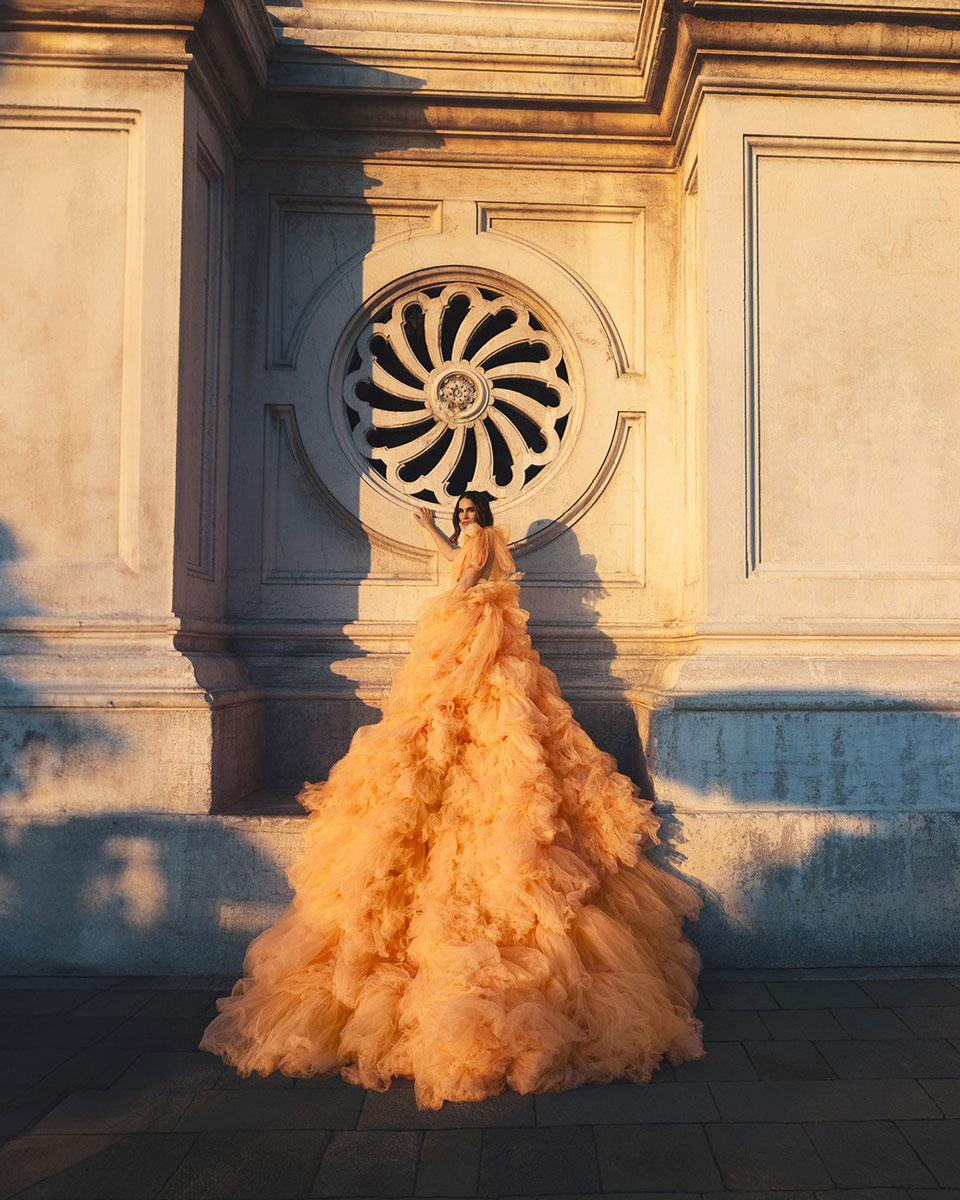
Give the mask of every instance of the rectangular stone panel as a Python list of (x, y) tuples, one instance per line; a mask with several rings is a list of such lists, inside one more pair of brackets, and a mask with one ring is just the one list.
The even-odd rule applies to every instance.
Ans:
[(756, 141), (748, 151), (748, 338), (753, 342), (747, 395), (748, 566), (759, 574), (932, 578), (960, 575), (960, 531), (949, 498), (960, 488), (958, 383), (960, 286), (960, 165), (955, 148), (915, 142), (846, 143), (830, 140)]
[(645, 209), (639, 208), (544, 204), (482, 204), (479, 214), (480, 227), (536, 246), (553, 261), (573, 271), (573, 278), (586, 284), (604, 310), (602, 317), (608, 325), (613, 343), (620, 351), (619, 371), (645, 372), (644, 326), (645, 258)]
[(130, 364), (139, 334), (127, 330), (131, 267), (137, 269), (128, 234), (133, 196), (130, 163), (133, 114), (59, 114), (54, 110), (0, 112), (0, 144), (3, 160), (17, 163), (16, 171), (0, 172), (0, 211), (4, 213), (6, 258), (0, 280), (0, 294), (8, 383), (0, 423), (4, 442), (17, 466), (0, 475), (0, 510), (8, 527), (3, 556), (37, 565), (104, 562), (132, 549), (133, 519), (127, 512), (135, 448), (129, 435)]
[(287, 366), (295, 362), (304, 322), (308, 319), (312, 300), (347, 269), (362, 270), (362, 257), (375, 246), (381, 247), (392, 240), (439, 228), (441, 209), (438, 201), (349, 197), (276, 196), (272, 198), (270, 244), (270, 365)]

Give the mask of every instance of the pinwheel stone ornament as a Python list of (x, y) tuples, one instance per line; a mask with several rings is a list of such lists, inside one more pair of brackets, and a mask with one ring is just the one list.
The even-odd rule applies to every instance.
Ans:
[(395, 494), (443, 507), (463, 491), (475, 489), (501, 500), (516, 498), (527, 484), (558, 458), (574, 400), (561, 343), (524, 301), (503, 291), (481, 285), (456, 283), (422, 287), (403, 294), (377, 311), (359, 332), (344, 380), (342, 396), (355, 449)]

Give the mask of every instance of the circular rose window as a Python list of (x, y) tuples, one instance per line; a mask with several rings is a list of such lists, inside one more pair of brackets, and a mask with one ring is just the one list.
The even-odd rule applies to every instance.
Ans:
[(483, 285), (454, 283), (425, 286), (403, 293), (377, 310), (360, 331), (348, 353), (341, 398), (353, 449), (396, 495), (443, 507), (465, 490), (479, 490), (499, 500), (513, 499), (559, 457), (574, 399), (561, 342), (527, 303), (505, 291)]

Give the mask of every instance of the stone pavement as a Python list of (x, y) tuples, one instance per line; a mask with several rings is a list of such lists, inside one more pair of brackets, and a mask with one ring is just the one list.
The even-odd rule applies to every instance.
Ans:
[(904, 979), (877, 972), (861, 978), (792, 978), (789, 974), (705, 976), (703, 1010), (709, 1056), (699, 1063), (661, 1071), (649, 1087), (620, 1084), (536, 1097), (507, 1094), (479, 1104), (446, 1105), (438, 1112), (417, 1112), (409, 1085), (369, 1094), (336, 1080), (315, 1083), (275, 1077), (245, 1081), (194, 1046), (224, 982), (212, 979), (1, 979), (0, 996), (0, 1197), (90, 1200), (278, 1200), (296, 1197), (669, 1197), (674, 1200), (736, 1196), (792, 1200), (928, 1200), (960, 1196), (960, 975)]

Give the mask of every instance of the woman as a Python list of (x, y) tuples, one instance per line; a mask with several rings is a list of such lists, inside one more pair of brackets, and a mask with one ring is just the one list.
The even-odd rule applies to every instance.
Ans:
[(416, 517), (453, 565), (453, 588), (428, 606), (377, 725), (362, 727), (325, 784), (306, 784), (298, 799), (311, 811), (302, 854), (287, 874), (296, 894), (287, 912), (249, 946), (241, 978), (206, 1031), (200, 1046), (220, 1055), (240, 1071), (315, 1077), (340, 1072), (349, 1082), (383, 1091), (395, 1076), (413, 1077), (419, 1108), (438, 1108), (446, 1100), (477, 1100), (511, 1087), (519, 1092), (551, 1091), (622, 1078), (645, 1083), (665, 1056), (673, 1064), (702, 1056), (700, 1024), (693, 1016), (699, 958), (680, 927), (700, 909), (694, 890), (637, 853), (656, 842), (657, 820), (632, 784), (582, 731), (529, 641), (505, 531), (495, 526), (485, 497), (470, 491), (456, 504), (453, 539), (446, 539), (425, 507)]

